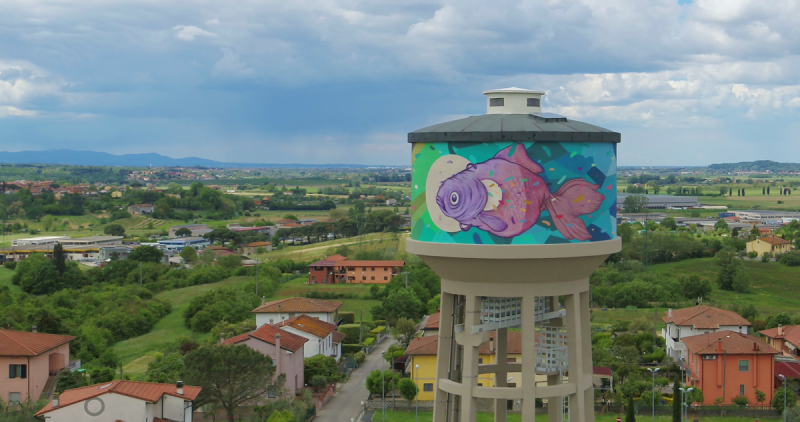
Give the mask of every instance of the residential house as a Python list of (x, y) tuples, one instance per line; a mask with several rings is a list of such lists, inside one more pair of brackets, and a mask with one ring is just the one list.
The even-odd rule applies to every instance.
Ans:
[(680, 309), (669, 309), (662, 319), (666, 324), (666, 328), (662, 329), (662, 337), (666, 340), (667, 355), (672, 357), (677, 363), (686, 358), (685, 347), (681, 339), (701, 334), (713, 333), (719, 331), (731, 331), (739, 333), (748, 334), (748, 329), (752, 324), (744, 318), (734, 312), (713, 307), (703, 305), (699, 306)]
[(127, 208), (128, 212), (133, 215), (141, 215), (150, 214), (154, 213), (154, 206), (151, 204), (135, 204), (137, 205), (132, 205)]
[(689, 386), (698, 387), (703, 391), (704, 404), (713, 404), (716, 398), (721, 397), (724, 404), (732, 404), (732, 399), (737, 396), (746, 396), (751, 404), (756, 404), (756, 389), (766, 393), (766, 404), (771, 403), (773, 396), (775, 357), (780, 352), (755, 336), (733, 331), (721, 330), (713, 332), (685, 337), (681, 340), (685, 344), (687, 358), (685, 371), (686, 381)]
[(111, 197), (114, 198), (122, 198), (122, 194), (123, 195), (121, 191), (115, 191), (111, 192)]
[(276, 222), (276, 226), (278, 229), (283, 228), (288, 225), (292, 225), (297, 224), (297, 221), (292, 219), (283, 219)]
[(385, 260), (349, 260), (339, 255), (334, 255), (309, 265), (309, 284), (387, 284), (396, 275), (400, 273), (405, 265), (405, 261)]
[(332, 324), (338, 324), (339, 319), (338, 314), (338, 309), (342, 306), (342, 302), (306, 298), (298, 297), (273, 301), (265, 303), (252, 311), (256, 316), (256, 323), (257, 327), (267, 324), (273, 325), (290, 318), (303, 314), (307, 315)]
[(775, 236), (771, 236), (767, 237), (763, 237), (746, 243), (746, 250), (748, 253), (753, 252), (757, 252), (761, 257), (764, 253), (777, 254), (775, 253), (782, 254), (791, 251), (791, 242)]
[(276, 367), (276, 375), (285, 374), (286, 378), (285, 386), (293, 396), (304, 384), (304, 357), (303, 348), (308, 339), (287, 331), (283, 331), (273, 325), (263, 325), (252, 332), (243, 334), (223, 340), (223, 344), (232, 345), (243, 344), (263, 354), (271, 357)]
[[(405, 371), (416, 384), (419, 389), (419, 400), (434, 400), (436, 385), (436, 368), (439, 336), (415, 337), (406, 350), (407, 359)], [(523, 387), (521, 374), (515, 366), (522, 362), (522, 331), (508, 331), (506, 344), (508, 371), (506, 376), (512, 380), (506, 382), (508, 387)], [(489, 341), (482, 343), (479, 347), (479, 365), (491, 365), (496, 363), (496, 353), (494, 341), (497, 332), (490, 332)], [(611, 368), (599, 367), (594, 367), (594, 380), (595, 388), (611, 388)], [(478, 376), (477, 385), (485, 387), (495, 387), (495, 374), (482, 374)], [(537, 373), (535, 379), (536, 384), (542, 386), (547, 385), (547, 373)]]
[(41, 398), (48, 398), (55, 386), (55, 378), (59, 371), (70, 367), (70, 356), (69, 343), (76, 337), (60, 335), (19, 331), (0, 329), (0, 368), (4, 368), (0, 373), (0, 399), (7, 402), (20, 402), (28, 399), (35, 401)]
[(176, 232), (183, 228), (189, 229), (191, 232), (191, 236), (202, 236), (202, 234), (197, 234), (196, 231), (201, 230), (210, 230), (206, 224), (187, 224), (183, 225), (176, 225), (170, 226), (168, 235), (171, 239), (177, 237)]
[(50, 422), (66, 422), (85, 421), (108, 422), (121, 421), (166, 422), (170, 421), (191, 422), (193, 417), (193, 403), (203, 388), (195, 386), (184, 386), (180, 380), (175, 384), (164, 384), (119, 380), (85, 387), (66, 390), (34, 415)]
[(386, 205), (389, 206), (396, 206), (397, 204), (397, 200), (395, 199), (390, 199), (386, 200)]
[(779, 375), (784, 375), (785, 379), (790, 381), (790, 386), (794, 384), (795, 391), (797, 394), (796, 385), (796, 381), (800, 380), (800, 362), (794, 361), (778, 361), (776, 357), (774, 374), (775, 376), (775, 383), (774, 388), (777, 389), (783, 387), (784, 381)]
[(765, 330), (759, 332), (766, 340), (769, 345), (781, 352), (782, 356), (789, 356), (800, 362), (800, 325), (792, 325), (790, 326), (781, 326)]
[(258, 253), (257, 250), (262, 247), (264, 251), (268, 252), (272, 252), (272, 244), (269, 242), (252, 242), (242, 247), (242, 251), (243, 255), (252, 255)]
[(309, 358), (318, 355), (334, 357), (338, 363), (341, 357), (341, 342), (345, 337), (344, 333), (336, 332), (336, 325), (321, 320), (307, 315), (303, 314), (282, 321), (275, 325), (282, 330), (308, 339), (304, 346), (304, 357)]
[(438, 336), (439, 332), (440, 312), (436, 313), (428, 316), (423, 327), (422, 332), (422, 337)]
[(277, 226), (257, 226), (255, 227), (228, 227), (231, 231), (239, 233), (257, 233), (266, 235), (270, 238), (274, 236), (277, 232), (278, 228)]

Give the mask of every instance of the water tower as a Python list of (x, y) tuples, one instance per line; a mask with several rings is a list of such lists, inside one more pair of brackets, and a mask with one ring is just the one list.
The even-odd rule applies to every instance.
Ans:
[[(409, 142), (413, 144), (412, 232), (406, 250), (417, 255), (442, 277), (441, 310), (433, 422), (475, 421), (479, 399), (494, 401), (495, 421), (505, 422), (507, 405), (522, 409), (522, 421), (534, 421), (536, 398), (547, 400), (550, 421), (594, 421), (589, 299), (589, 275), (611, 254), (621, 250), (621, 241), (616, 235), (616, 146), (621, 134), (540, 110), (544, 92), (509, 88), (487, 91), (487, 113), (435, 125), (409, 133)], [(520, 363), (508, 361), (506, 343), (508, 329), (521, 329), (522, 354)], [(479, 348), (492, 334), (493, 363), (479, 363)], [(478, 375), (493, 374), (491, 385), (478, 385)], [(509, 374), (515, 374), (514, 386), (507, 386)]]

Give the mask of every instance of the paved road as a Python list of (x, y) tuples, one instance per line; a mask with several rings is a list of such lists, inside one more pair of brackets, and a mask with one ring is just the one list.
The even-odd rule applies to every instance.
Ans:
[(366, 359), (364, 363), (351, 374), (351, 378), (344, 384), (341, 385), (340, 390), (337, 395), (326, 404), (314, 420), (316, 422), (350, 422), (351, 418), (357, 418), (361, 410), (361, 402), (367, 398), (368, 394), (365, 385), (365, 381), (371, 370), (380, 369), (383, 363), (383, 369), (388, 369), (388, 363), (382, 361), (381, 352), (386, 350), (389, 346), (395, 342), (394, 337), (388, 337), (383, 343), (376, 347)]

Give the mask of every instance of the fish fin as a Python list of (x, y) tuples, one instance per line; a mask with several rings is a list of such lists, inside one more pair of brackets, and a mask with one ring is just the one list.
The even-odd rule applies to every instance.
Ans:
[(588, 232), (584, 223), (578, 216), (597, 211), (605, 198), (601, 193), (597, 192), (598, 186), (579, 179), (566, 182), (550, 200), (545, 200), (545, 206), (551, 215), (552, 220), (558, 230), (568, 239), (588, 240), (592, 237)]
[(477, 218), (494, 231), (497, 232), (501, 232), (505, 230), (508, 226), (503, 220), (498, 217), (489, 215), (486, 213), (480, 213)]
[[(519, 165), (529, 170), (534, 173), (543, 173), (544, 171), (542, 167), (531, 159), (528, 155), (523, 144), (516, 144), (502, 150), (493, 158), (501, 158)], [(514, 149), (513, 154), (510, 155), (512, 147)]]

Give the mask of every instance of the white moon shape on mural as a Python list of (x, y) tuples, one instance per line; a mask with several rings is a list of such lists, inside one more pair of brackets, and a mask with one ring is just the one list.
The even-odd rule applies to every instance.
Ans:
[(460, 225), (458, 221), (445, 215), (436, 202), (436, 198), (439, 188), (443, 181), (460, 172), (466, 168), (470, 161), (463, 157), (456, 155), (444, 155), (436, 160), (431, 166), (429, 170), (426, 182), (426, 202), (429, 214), (433, 223), (440, 229), (447, 232), (457, 232), (461, 231)]

